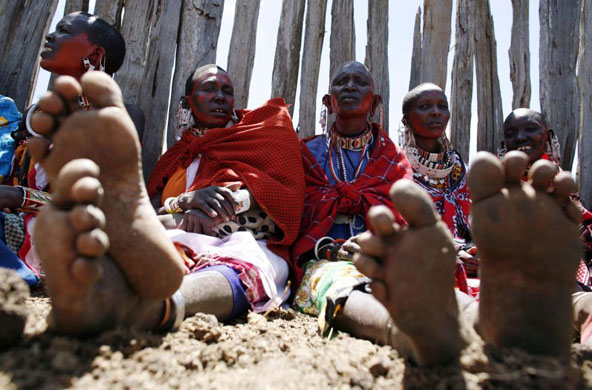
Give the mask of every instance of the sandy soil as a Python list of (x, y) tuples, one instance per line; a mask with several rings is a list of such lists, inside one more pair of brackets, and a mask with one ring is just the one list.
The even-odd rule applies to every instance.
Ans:
[(529, 356), (519, 351), (498, 351), (497, 356), (484, 352), (480, 345), (474, 344), (464, 351), (460, 367), (440, 367), (429, 369), (414, 368), (389, 347), (379, 346), (341, 333), (331, 340), (319, 338), (315, 319), (289, 310), (283, 310), (264, 317), (253, 313), (232, 323), (221, 324), (212, 316), (202, 314), (185, 320), (178, 332), (166, 335), (156, 335), (118, 330), (104, 334), (100, 337), (83, 340), (54, 335), (46, 331), (45, 315), (49, 312), (49, 299), (35, 295), (26, 301), (29, 313), (24, 339), (16, 346), (0, 354), (0, 389), (278, 389), (519, 389), (538, 388), (551, 389), (592, 388), (592, 349), (574, 345), (571, 367), (563, 367), (556, 361)]

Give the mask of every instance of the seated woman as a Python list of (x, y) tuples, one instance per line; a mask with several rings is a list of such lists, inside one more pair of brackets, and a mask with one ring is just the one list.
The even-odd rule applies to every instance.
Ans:
[(332, 326), (358, 336), (384, 343), (389, 321), (388, 312), (366, 291), (370, 280), (355, 269), (351, 262), (351, 255), (357, 251), (356, 236), (367, 230), (366, 213), (372, 205), (385, 204), (394, 210), (389, 194), (390, 185), (402, 178), (411, 178), (411, 170), (407, 159), (383, 131), (379, 124), (369, 122), (369, 115), (373, 115), (381, 101), (381, 97), (375, 93), (372, 75), (364, 65), (358, 62), (347, 62), (338, 69), (331, 79), (330, 94), (323, 96), (323, 103), (327, 108), (329, 114), (335, 114), (335, 121), (330, 127), (328, 133), (302, 141), (301, 145), (306, 184), (306, 198), (299, 236), (292, 249), (292, 255), (301, 281), (293, 305), (302, 312), (319, 316), (320, 331), (325, 334)]
[(436, 209), (450, 230), (454, 238), (457, 250), (460, 254), (456, 272), (457, 287), (465, 293), (474, 292), (467, 284), (465, 269), (470, 276), (476, 277), (477, 260), (467, 252), (475, 253), (475, 248), (471, 241), (469, 218), (471, 203), (466, 176), (467, 170), (462, 158), (453, 148), (445, 133), (450, 116), (447, 98), (441, 88), (434, 84), (424, 83), (409, 91), (403, 101), (403, 149), (412, 167), (414, 181), (432, 197)]
[(161, 157), (148, 183), (148, 192), (161, 217), (163, 223), (169, 230), (170, 235), (183, 254), (188, 273), (180, 289), (186, 305), (186, 314), (191, 315), (198, 311), (215, 314), (219, 319), (231, 318), (244, 313), (249, 309), (261, 312), (281, 305), (291, 293), (287, 284), (289, 273), (289, 247), (296, 237), (303, 208), (304, 182), (298, 142), (284, 99), (272, 99), (256, 110), (235, 111), (233, 85), (227, 73), (215, 64), (201, 66), (188, 78), (178, 117), (185, 123), (180, 140)]
[[(11, 177), (5, 181), (8, 185), (0, 185), (0, 208), (22, 211), (25, 213), (6, 213), (4, 222), (6, 230), (13, 233), (6, 236), (6, 244), (39, 276), (43, 275), (42, 267), (33, 246), (30, 234), (34, 225), (34, 217), (41, 206), (50, 200), (48, 179), (44, 170), (31, 156), (29, 149), (35, 145), (29, 141), (32, 135), (36, 135), (34, 128), (40, 125), (38, 121), (48, 120), (47, 118), (33, 119), (34, 113), (44, 109), (37, 104), (33, 104), (26, 112), (18, 130), (12, 133), (17, 145)], [(64, 16), (58, 23), (55, 31), (47, 35), (41, 54), (40, 66), (56, 75), (68, 75), (78, 80), (89, 70), (100, 70), (112, 76), (121, 66), (126, 52), (124, 39), (115, 28), (99, 17), (86, 13), (77, 12)], [(144, 126), (144, 115), (138, 107), (127, 103), (125, 106), (141, 136)], [(86, 109), (93, 108), (82, 94), (78, 99), (78, 104)]]

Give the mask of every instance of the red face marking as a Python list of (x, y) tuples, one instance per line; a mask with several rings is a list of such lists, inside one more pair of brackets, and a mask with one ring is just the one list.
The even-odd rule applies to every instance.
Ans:
[(371, 110), (375, 95), (371, 77), (362, 65), (353, 63), (343, 66), (331, 82), (330, 95), (331, 108), (336, 115), (343, 117), (367, 115)]
[(445, 132), (450, 116), (447, 99), (443, 91), (435, 89), (421, 92), (409, 113), (405, 116), (416, 138), (433, 139), (437, 139)]
[(46, 36), (46, 42), (41, 53), (41, 67), (49, 71), (62, 75), (69, 75), (78, 78), (87, 71), (83, 63), (83, 58), (88, 57), (94, 50), (97, 46), (89, 41), (86, 30), (88, 25), (86, 16), (79, 14), (72, 14), (64, 17), (58, 24), (55, 31)]
[(204, 128), (210, 128), (223, 127), (230, 121), (234, 107), (234, 90), (230, 79), (226, 73), (217, 69), (213, 69), (200, 77), (194, 84), (189, 102), (197, 127)]

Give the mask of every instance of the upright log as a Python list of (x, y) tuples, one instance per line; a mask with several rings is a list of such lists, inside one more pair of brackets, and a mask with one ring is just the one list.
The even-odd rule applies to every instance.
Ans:
[(475, 54), (478, 109), (478, 125), (477, 150), (484, 150), (494, 153), (501, 144), (502, 136), (503, 115), (502, 104), (497, 68), (497, 54), (493, 20), (490, 9), (489, 0), (474, 0), (475, 10)]
[(64, 15), (67, 15), (71, 13), (79, 11), (84, 12), (88, 12), (89, 8), (89, 0), (67, 0), (66, 3), (64, 11)]
[(529, 31), (529, 0), (512, 0), (513, 14), (513, 20), (511, 36), (511, 43), (509, 51), (510, 69), (510, 76), (513, 88), (513, 100), (512, 105), (513, 109), (524, 107), (527, 108), (530, 106), (531, 93), (530, 70)]
[(550, 128), (554, 130), (558, 137), (561, 146), (562, 164), (563, 169), (570, 170), (573, 162), (578, 124), (578, 98), (576, 74), (576, 65), (578, 48), (580, 7), (573, 5), (568, 6), (562, 2), (555, 0), (539, 0), (540, 32), (539, 61), (540, 67), (540, 100), (543, 113)]
[(422, 51), (421, 44), (421, 7), (418, 7), (416, 15), (414, 27), (413, 44), (412, 50), (411, 71), (409, 87), (410, 91), (421, 83), (421, 55)]
[(168, 110), (169, 92), (175, 53), (175, 43), (177, 39), (182, 0), (151, 0), (148, 4), (143, 0), (127, 0), (123, 24), (123, 34), (128, 44), (128, 49), (122, 69), (117, 73), (117, 79), (122, 89), (125, 103), (137, 104), (143, 111), (146, 118), (146, 127), (144, 132), (142, 154), (145, 179), (149, 176), (161, 153), (163, 144), (164, 130)]
[(299, 117), (299, 137), (303, 138), (314, 135), (317, 121), (316, 115), (318, 80), (322, 49), (325, 33), (325, 21), (327, 4), (327, 0), (308, 0), (306, 16), (303, 53), (302, 54), (302, 68), (301, 73), (299, 106), (300, 110)]
[(0, 94), (11, 97), (21, 111), (27, 106), (34, 90), (34, 86), (38, 70), (39, 56), (44, 37), (48, 32), (49, 26), (57, 6), (57, 0), (25, 0), (21, 1), (3, 0), (0, 4), (0, 32), (0, 54), (2, 59), (0, 63)]
[(280, 18), (272, 79), (272, 97), (283, 97), (290, 106), (289, 111), (291, 116), (293, 114), (298, 78), (300, 55), (305, 4), (305, 0), (283, 0), (282, 10)]
[(469, 158), (470, 141), (472, 93), (473, 89), (473, 56), (474, 52), (473, 45), (474, 27), (473, 23), (474, 7), (474, 0), (457, 0), (456, 7), (456, 22), (455, 53), (452, 74), (451, 101), (451, 141), (456, 151), (460, 154), (464, 161), (468, 162)]
[(235, 95), (235, 107), (238, 109), (246, 108), (248, 103), (249, 90), (253, 67), (256, 45), (256, 38), (257, 26), (260, 4), (260, 0), (236, 0), (234, 22), (228, 57), (228, 72), (233, 82)]
[(124, 0), (96, 0), (95, 8), (94, 13), (109, 23), (113, 25), (118, 29), (122, 28), (121, 27), (121, 19), (124, 4)]
[(365, 63), (372, 74), (375, 82), (375, 91), (382, 96), (382, 118), (380, 113), (376, 113), (373, 119), (378, 122), (382, 119), (382, 127), (388, 134), (389, 124), (389, 104), (390, 96), (388, 64), (388, 0), (375, 0), (369, 2), (368, 9), (366, 54)]
[(331, 13), (332, 17), (330, 43), (330, 77), (333, 77), (337, 69), (345, 62), (355, 60), (355, 33), (353, 0), (333, 0)]
[(224, 5), (224, 0), (184, 0), (181, 17), (181, 23), (177, 40), (176, 62), (172, 88), (171, 102), (169, 112), (169, 122), (167, 136), (167, 144), (170, 148), (176, 141), (177, 136), (175, 115), (180, 97), (185, 96), (185, 81), (196, 68), (203, 65), (215, 63), (217, 47)]
[(580, 95), (580, 119), (581, 117), (579, 136), (579, 170), (578, 174), (580, 187), (580, 192), (584, 206), (589, 209), (592, 207), (592, 101), (592, 0), (582, 0), (582, 4), (580, 40), (580, 47), (578, 76)]
[(422, 39), (421, 49), (422, 53), (420, 66), (421, 72), (421, 82), (431, 82), (437, 84), (444, 90), (446, 86), (448, 54), (450, 45), (451, 27), (452, 0), (424, 0)]

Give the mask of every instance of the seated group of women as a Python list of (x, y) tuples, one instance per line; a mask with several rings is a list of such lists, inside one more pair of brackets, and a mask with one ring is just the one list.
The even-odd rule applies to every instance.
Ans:
[[(336, 117), (326, 133), (299, 142), (283, 99), (272, 99), (256, 110), (235, 110), (233, 86), (228, 73), (213, 64), (200, 67), (188, 78), (177, 116), (181, 138), (160, 159), (147, 184), (147, 192), (167, 233), (157, 238), (175, 244), (176, 265), (162, 272), (185, 275), (179, 285), (157, 290), (159, 276), (144, 270), (141, 262), (135, 265), (143, 277), (131, 278), (128, 258), (115, 254), (112, 261), (119, 266), (132, 292), (147, 300), (136, 304), (146, 305), (142, 312), (152, 314), (135, 317), (133, 325), (146, 329), (167, 330), (175, 328), (184, 317), (199, 312), (213, 313), (220, 319), (234, 318), (250, 310), (265, 312), (285, 304), (292, 294), (295, 308), (319, 317), (319, 326), (326, 335), (333, 327), (382, 343), (392, 343), (393, 317), (370, 293), (371, 280), (355, 268), (351, 258), (361, 250), (359, 239), (369, 228), (367, 215), (372, 206), (383, 205), (391, 210), (398, 225), (406, 223), (388, 193), (393, 184), (402, 179), (413, 180), (431, 196), (436, 209), (455, 240), (458, 257), (455, 273), (458, 300), (469, 302), (478, 294), (478, 281), (467, 282), (467, 276), (477, 278), (478, 254), (471, 237), (471, 200), (467, 184), (467, 167), (445, 135), (450, 114), (445, 93), (434, 84), (422, 84), (408, 93), (403, 104), (404, 143), (400, 150), (378, 124), (369, 121), (381, 103), (369, 70), (357, 61), (343, 64), (331, 78), (330, 91), (322, 100), (328, 112)], [(42, 53), (42, 67), (80, 80), (86, 71), (112, 65), (106, 46), (92, 40), (92, 28), (100, 18), (80, 13), (66, 16), (47, 38), (47, 50)], [(542, 115), (522, 108), (509, 115), (504, 124), (505, 147), (527, 153), (530, 165), (540, 159), (554, 160), (558, 151)], [(47, 134), (61, 124), (55, 107), (56, 95), (65, 100), (68, 82), (61, 83), (54, 94), (44, 97), (28, 122), (34, 134)], [(15, 208), (26, 206), (33, 194), (25, 186), (3, 188), (14, 202), (4, 207)], [(29, 142), (32, 154), (42, 160), (53, 152), (47, 144)], [(47, 190), (47, 180), (40, 181), (40, 166), (27, 173), (39, 190)], [(584, 290), (590, 285), (586, 257), (578, 277)], [(582, 226), (582, 234), (591, 250), (590, 226)], [(106, 228), (112, 247), (123, 238)], [(80, 327), (69, 333), (84, 334), (102, 329), (95, 326), (91, 329)], [(33, 264), (27, 255), (20, 258), (39, 272), (42, 263)], [(33, 228), (27, 216), (23, 230), (28, 238)], [(87, 103), (84, 93), (79, 101)], [(38, 235), (52, 233), (36, 230)]]

